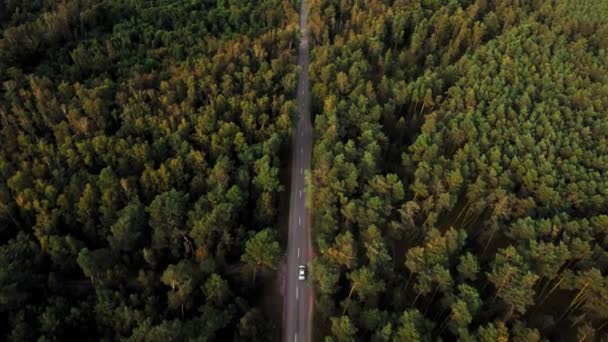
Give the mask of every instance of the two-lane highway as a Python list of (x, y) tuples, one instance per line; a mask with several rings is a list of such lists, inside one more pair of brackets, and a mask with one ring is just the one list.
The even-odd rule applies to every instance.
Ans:
[(297, 107), (298, 117), (292, 145), (292, 168), (290, 194), (289, 225), (285, 290), (283, 326), (284, 341), (305, 342), (309, 341), (312, 295), (311, 289), (308, 285), (308, 267), (306, 276), (307, 280), (298, 280), (298, 269), (300, 265), (308, 266), (310, 257), (310, 244), (309, 215), (305, 203), (306, 193), (304, 175), (305, 171), (310, 167), (312, 143), (312, 128), (310, 116), (310, 92), (308, 68), (309, 62), (309, 55), (306, 0), (302, 0), (300, 12), (300, 24), (301, 38), (298, 53), (298, 64), (300, 68), (300, 73), (297, 86)]

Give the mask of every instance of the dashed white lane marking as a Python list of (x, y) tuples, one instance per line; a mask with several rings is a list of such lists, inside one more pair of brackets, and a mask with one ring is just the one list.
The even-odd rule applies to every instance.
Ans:
[(299, 217), (298, 220), (298, 225), (301, 225), (301, 217)]
[(301, 168), (300, 170), (300, 174), (303, 174), (303, 169)]
[(304, 132), (302, 130), (301, 136), (303, 137), (304, 136)]
[(298, 298), (298, 289), (300, 288), (296, 287), (296, 301)]
[(300, 258), (300, 248), (298, 248), (298, 258)]
[(299, 191), (300, 195), (300, 198), (302, 198), (302, 190)]
[(303, 148), (301, 148), (301, 152), (303, 155)]
[(294, 342), (297, 342), (297, 331), (294, 335)]

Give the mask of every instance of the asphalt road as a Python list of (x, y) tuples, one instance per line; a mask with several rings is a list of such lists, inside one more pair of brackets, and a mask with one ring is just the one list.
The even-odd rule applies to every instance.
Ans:
[(307, 8), (306, 0), (301, 0), (300, 21), (301, 38), (298, 50), (298, 64), (301, 70), (297, 86), (297, 104), (298, 118), (292, 146), (292, 170), (290, 192), (289, 225), (286, 275), (283, 325), (284, 341), (302, 342), (310, 340), (310, 325), (312, 303), (313, 299), (311, 290), (308, 284), (308, 271), (306, 281), (298, 280), (298, 265), (308, 265), (311, 251), (310, 243), (309, 214), (305, 204), (305, 186), (304, 173), (310, 167), (312, 144), (312, 128), (310, 116), (310, 91), (308, 67), (309, 63), (309, 53), (307, 23)]

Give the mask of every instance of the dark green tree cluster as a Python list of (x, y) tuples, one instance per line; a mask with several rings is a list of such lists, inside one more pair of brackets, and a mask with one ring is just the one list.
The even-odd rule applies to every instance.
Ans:
[(489, 341), (538, 341), (543, 340), (590, 341), (608, 335), (608, 10), (604, 1), (419, 0), (371, 0), (351, 1), (311, 0), (310, 29), (314, 41), (310, 66), (317, 141), (313, 153), (313, 168), (309, 176), (314, 241), (318, 254), (312, 266), (320, 338), (329, 341), (433, 341), (438, 340)]
[(272, 324), (260, 306), (261, 282), (255, 280), (277, 266), (281, 251), (275, 229), (278, 195), (285, 189), (278, 175), (291, 126), (296, 75), (295, 46), (297, 14), (289, 1), (210, 0), (104, 1), (75, 0), (71, 1), (1, 1), (0, 6), (0, 313), (2, 340), (121, 340), (146, 341), (211, 340), (267, 340), (280, 325)]

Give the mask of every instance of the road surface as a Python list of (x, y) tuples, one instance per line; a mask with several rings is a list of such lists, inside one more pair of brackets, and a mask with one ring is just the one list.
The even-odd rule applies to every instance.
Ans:
[(297, 86), (297, 107), (298, 117), (292, 145), (292, 168), (290, 192), (289, 225), (285, 290), (283, 326), (284, 341), (295, 342), (308, 342), (310, 338), (310, 325), (312, 298), (312, 292), (307, 281), (298, 280), (298, 265), (308, 265), (311, 251), (309, 225), (309, 214), (305, 204), (305, 186), (304, 173), (310, 167), (312, 143), (312, 128), (310, 116), (310, 90), (308, 69), (309, 61), (309, 55), (306, 0), (302, 0), (300, 12), (300, 24), (301, 38), (298, 50), (298, 64), (301, 70)]

